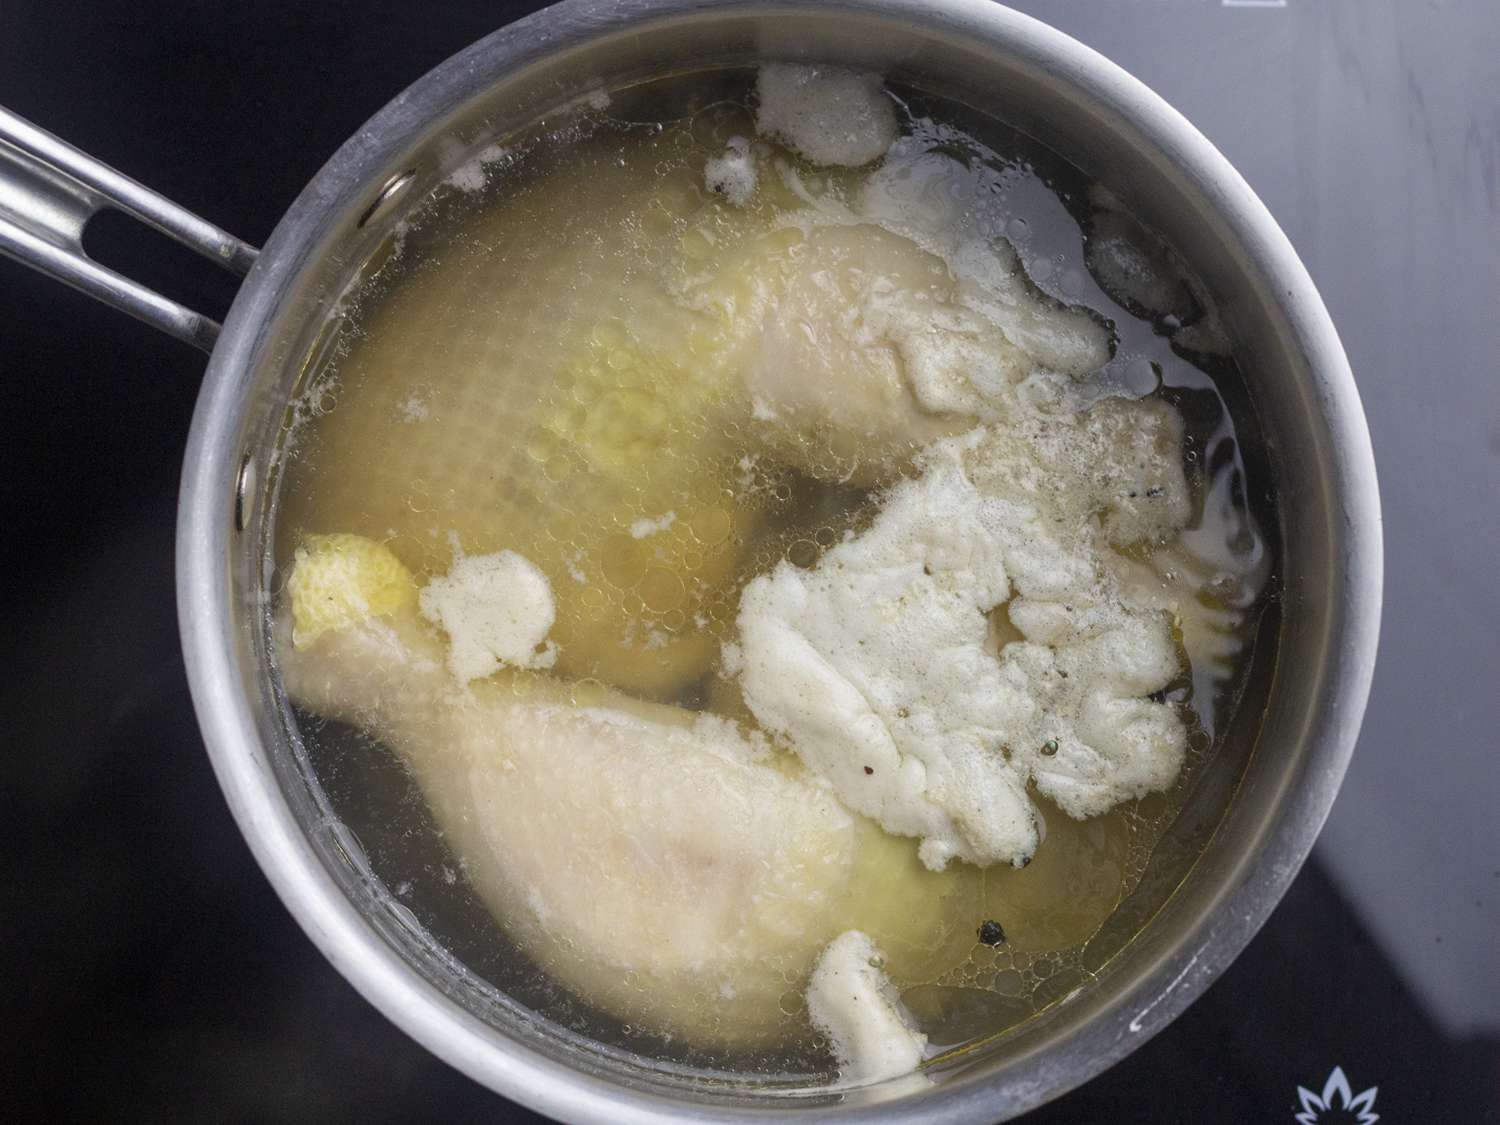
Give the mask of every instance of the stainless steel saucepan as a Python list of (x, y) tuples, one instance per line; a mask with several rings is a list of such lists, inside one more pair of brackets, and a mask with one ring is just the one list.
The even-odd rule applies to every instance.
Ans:
[[(1371, 679), (1381, 598), (1380, 514), (1371, 448), (1355, 385), (1329, 315), (1291, 246), (1262, 204), (1214, 147), (1157, 96), (1095, 52), (1031, 19), (983, 0), (567, 0), (478, 41), (403, 92), (335, 153), (289, 209), (260, 253), (10, 114), (0, 114), (0, 249), (211, 352), (184, 464), (178, 533), (178, 602), (185, 659), (205, 741), (229, 804), (264, 871), (311, 938), (371, 1002), (439, 1056), (500, 1093), (560, 1119), (596, 1122), (747, 1120), (786, 1110), (847, 1120), (992, 1121), (1016, 1115), (1087, 1080), (1155, 1034), (1211, 983), (1258, 930), (1304, 861), (1334, 797), (1352, 751)], [(1188, 257), (1211, 291), (1236, 341), (1279, 497), (1281, 580), (1276, 660), (1258, 664), (1230, 740), (1237, 773), (1218, 782), (1232, 796), (1205, 849), (1138, 911), (1142, 932), (1077, 990), (1017, 1029), (933, 1067), (932, 1086), (856, 1095), (735, 1086), (660, 1067), (569, 1033), (495, 990), (443, 952), (372, 878), (330, 813), (269, 667), (265, 613), (280, 441), (289, 401), (340, 330), (339, 299), (386, 248), (397, 220), (473, 151), (589, 91), (771, 57), (836, 62), (878, 70), (895, 81), (965, 103), (1019, 126), (1103, 182)], [(91, 262), (80, 249), (83, 224), (104, 205), (126, 210), (246, 277), (222, 328)]]

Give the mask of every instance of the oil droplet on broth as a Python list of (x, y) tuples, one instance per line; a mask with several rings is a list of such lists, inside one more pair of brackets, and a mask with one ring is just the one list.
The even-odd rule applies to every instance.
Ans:
[[(284, 470), (276, 555), (284, 567), (300, 534), (337, 529), (384, 541), (421, 580), (446, 572), (457, 555), (516, 550), (544, 571), (556, 599), (556, 674), (586, 707), (607, 688), (755, 724), (736, 683), (718, 673), (721, 647), (733, 639), (739, 589), (782, 559), (803, 568), (873, 516), (872, 494), (769, 465), (740, 422), (721, 316), (670, 299), (678, 280), (803, 200), (773, 181), (743, 213), (727, 207), (700, 186), (705, 149), (751, 127), (744, 108), (721, 105), (655, 129), (600, 127), (562, 154), (540, 150), (531, 174), (504, 181), (434, 224), (431, 254), (396, 258), (358, 302), (347, 349), (308, 394), (318, 405)], [(1026, 869), (921, 868), (914, 843), (864, 824), (860, 846), (876, 857), (843, 892), (850, 927), (865, 930), (886, 953), (886, 969), (938, 1045), (980, 1038), (1031, 1014), (1045, 983), (1065, 979), (1081, 949), (1134, 887), (1209, 756), (1200, 746), (1173, 792), (1082, 822), (1041, 801), (1048, 837)], [(788, 988), (772, 993), (776, 1026), (803, 1054), (775, 1065), (816, 1069), (806, 1056), (804, 965), (785, 965)], [(1011, 217), (1012, 240), (1035, 251), (1031, 269), (1057, 265), (1054, 212)], [(1186, 364), (1168, 354), (1126, 368), (1143, 393)], [(588, 1032), (661, 1048), (650, 1036), (594, 1015)], [(992, 615), (995, 649), (1019, 636), (1002, 609)], [(976, 937), (986, 919), (1002, 924), (1006, 942), (993, 950)], [(709, 1052), (710, 1064), (733, 1069), (767, 1064)], [(1226, 642), (1225, 660), (1234, 661), (1247, 644), (1242, 634)], [(931, 919), (924, 940), (913, 940), (912, 917)]]

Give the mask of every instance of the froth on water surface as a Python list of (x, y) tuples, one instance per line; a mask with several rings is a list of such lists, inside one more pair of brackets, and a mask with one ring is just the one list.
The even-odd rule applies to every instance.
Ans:
[[(389, 260), (351, 301), (341, 344), (305, 386), (282, 470), (274, 558), (285, 569), (304, 536), (337, 530), (384, 542), (421, 581), (446, 573), (459, 556), (514, 550), (546, 574), (556, 603), (553, 676), (566, 682), (754, 723), (737, 683), (721, 665), (746, 583), (784, 560), (803, 570), (870, 524), (884, 488), (916, 471), (918, 441), (845, 442), (810, 405), (803, 424), (771, 442), (757, 428), (777, 407), (725, 385), (739, 310), (759, 297), (723, 264), (743, 254), (794, 272), (803, 254), (862, 254), (839, 241), (870, 169), (816, 167), (755, 132), (752, 73), (726, 71), (595, 98), (531, 132), (483, 146), (402, 226)], [(1114, 197), (1024, 135), (962, 107), (896, 89), (900, 137), (885, 159), (921, 213), (902, 220), (939, 229), (950, 219), (1012, 258), (1022, 287), (1103, 326), (1108, 362), (1075, 382), (1080, 400), (1160, 398), (1181, 412), (1192, 515), (1180, 536), (1130, 545), (1118, 565), (1140, 599), (1171, 613), (1185, 671), (1160, 693), (1189, 723), (1187, 760), (1174, 787), (1079, 821), (1035, 793), (1046, 836), (1029, 865), (921, 870), (913, 842), (869, 829), (866, 846), (886, 853), (893, 886), (917, 887), (931, 923), (921, 941), (876, 908), (858, 920), (882, 944), (890, 976), (936, 1051), (955, 1049), (1014, 1029), (1088, 980), (1136, 933), (1186, 872), (1229, 797), (1251, 739), (1226, 737), (1254, 664), (1271, 659), (1275, 511), (1241, 374), (1207, 295), (1178, 256), (1137, 223)], [(335, 812), (361, 841), (373, 871), (441, 945), (493, 985), (572, 1031), (682, 1067), (813, 1083), (831, 1074), (831, 1059), (806, 1021), (802, 978), (786, 974), (776, 1036), (747, 1044), (611, 1015), (535, 967), (473, 890), (402, 762), (354, 726), (300, 716), (307, 753)], [(998, 647), (1014, 632), (1001, 608), (992, 623)], [(856, 891), (878, 903), (881, 880)]]

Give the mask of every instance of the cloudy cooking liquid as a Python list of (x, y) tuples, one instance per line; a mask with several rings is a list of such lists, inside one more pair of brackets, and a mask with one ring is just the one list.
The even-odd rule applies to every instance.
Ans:
[[(455, 555), (514, 550), (543, 569), (555, 593), (557, 678), (752, 722), (734, 683), (717, 674), (719, 646), (732, 639), (742, 585), (784, 559), (803, 567), (873, 517), (875, 494), (854, 484), (832, 485), (776, 462), (720, 404), (711, 373), (721, 343), (710, 320), (684, 317), (674, 297), (694, 269), (805, 204), (794, 187), (764, 176), (751, 209), (731, 208), (703, 187), (703, 166), (733, 135), (753, 136), (744, 74), (642, 89), (564, 125), (490, 150), (405, 226), (398, 251), (355, 298), (339, 348), (307, 388), (282, 475), (274, 557), (283, 569), (302, 535), (345, 530), (386, 543), (422, 581), (447, 571)], [(1082, 176), (1035, 142), (961, 107), (913, 96), (903, 106), (910, 143), (983, 169), (991, 198), (985, 212), (1044, 294), (1107, 318), (1117, 341), (1112, 363), (1093, 380), (1101, 393), (1160, 394), (1183, 412), (1194, 514), (1175, 562), (1141, 549), (1144, 578), (1187, 593), (1199, 611), (1182, 615), (1183, 638), (1206, 654), (1165, 693), (1184, 707), (1190, 727), (1188, 759), (1174, 788), (1080, 823), (1039, 799), (1048, 834), (1028, 868), (951, 866), (927, 875), (940, 908), (923, 943), (885, 941), (888, 972), (938, 1048), (955, 1047), (1021, 1022), (1079, 985), (1129, 934), (1099, 936), (1102, 924), (1133, 889), (1221, 741), (1253, 656), (1270, 563), (1269, 511), (1252, 516), (1243, 450), (1248, 411), (1232, 362), (1193, 349), (1214, 345), (1197, 298), (1179, 289), (1174, 311), (1142, 306), (1163, 292), (1131, 287), (1130, 267), (1150, 268), (1149, 254), (1131, 256), (1129, 220), (1112, 218)], [(335, 811), (359, 839), (376, 874), (442, 945), (487, 980), (568, 1028), (678, 1065), (813, 1081), (832, 1066), (805, 1023), (802, 979), (787, 975), (777, 1042), (726, 1049), (600, 1012), (566, 986), (537, 974), (469, 888), (399, 760), (353, 728), (301, 716), (308, 752)], [(836, 196), (863, 173), (801, 168), (801, 190)], [(915, 842), (879, 836), (893, 864), (916, 865)], [(999, 922), (1006, 941), (992, 946), (977, 940), (982, 922)], [(958, 189), (938, 173), (925, 188), (937, 199)]]

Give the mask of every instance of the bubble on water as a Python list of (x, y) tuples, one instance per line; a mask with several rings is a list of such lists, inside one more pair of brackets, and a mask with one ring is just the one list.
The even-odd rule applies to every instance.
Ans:
[(684, 584), (679, 576), (667, 568), (658, 566), (649, 568), (643, 575), (639, 586), (640, 598), (646, 608), (658, 613), (679, 608), (686, 595)]
[(798, 539), (791, 544), (787, 550), (787, 560), (795, 566), (806, 569), (811, 567), (816, 563), (819, 553), (818, 545), (810, 539)]
[(534, 460), (544, 464), (557, 455), (558, 447), (556, 438), (545, 430), (536, 429), (528, 438), (525, 444), (525, 452)]
[(996, 974), (993, 981), (989, 986), (989, 990), (1003, 996), (1019, 997), (1025, 989), (1025, 983), (1021, 974), (1013, 969), (1007, 969)]

